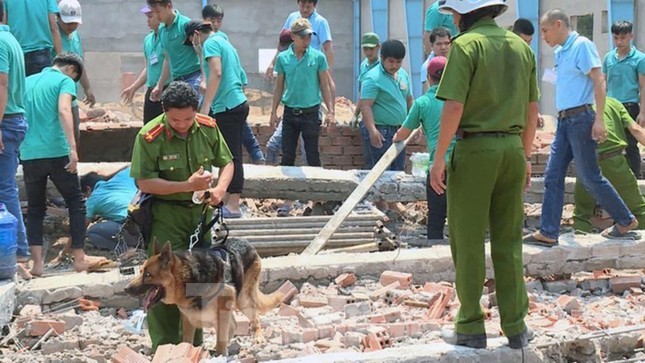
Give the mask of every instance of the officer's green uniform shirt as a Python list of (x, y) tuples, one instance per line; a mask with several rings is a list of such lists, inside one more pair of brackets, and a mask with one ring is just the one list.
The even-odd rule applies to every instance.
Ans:
[(24, 55), (19, 43), (10, 32), (9, 26), (5, 25), (0, 25), (0, 73), (7, 74), (8, 80), (8, 84), (7, 101), (5, 111), (5, 115), (10, 114), (22, 114), (25, 112), (23, 104), (23, 94), (25, 87), (25, 74)]
[[(437, 85), (432, 85), (425, 94), (414, 101), (409, 113), (402, 126), (408, 129), (413, 130), (422, 125), (426, 138), (429, 154), (429, 162), (433, 163), (440, 130), (440, 119), (443, 106), (443, 101), (436, 98)], [(446, 161), (448, 161), (455, 143), (454, 138), (449, 147), (445, 157)]]
[(370, 64), (367, 58), (365, 58), (361, 63), (359, 67), (359, 75), (358, 80), (360, 85), (360, 83), (364, 78), (364, 77), (367, 73), (369, 71), (379, 65), (380, 65), (380, 58), (378, 58), (375, 62)]
[(645, 75), (645, 54), (633, 47), (632, 46), (630, 53), (622, 59), (618, 59), (617, 49), (614, 49), (605, 55), (602, 66), (602, 70), (607, 79), (607, 96), (615, 98), (622, 103), (626, 103), (631, 102), (636, 103), (640, 103), (640, 94), (639, 75)]
[(20, 156), (22, 160), (28, 160), (60, 157), (68, 155), (71, 150), (59, 119), (59, 112), (58, 103), (60, 95), (67, 94), (72, 95), (72, 100), (76, 99), (76, 85), (72, 79), (57, 69), (49, 67), (38, 73), (27, 77), (24, 96), (25, 116), (29, 127), (24, 140), (20, 147)]
[[(144, 38), (143, 46), (143, 50), (146, 61), (146, 73), (147, 77), (146, 84), (150, 89), (155, 87), (161, 75), (162, 71), (163, 63), (165, 56), (160, 40), (159, 34), (152, 31)], [(170, 79), (166, 82), (169, 83)]]
[(208, 64), (208, 60), (213, 57), (221, 58), (221, 78), (219, 86), (211, 105), (211, 111), (214, 113), (219, 113), (238, 106), (247, 100), (243, 90), (244, 82), (246, 81), (243, 77), (244, 72), (237, 51), (232, 44), (216, 33), (212, 33), (204, 43), (202, 52), (204, 60), (204, 70), (207, 81), (210, 76), (210, 70)]
[(4, 0), (5, 15), (12, 32), (20, 44), (25, 53), (38, 50), (49, 49), (53, 49), (53, 43), (49, 21), (49, 14), (57, 14), (59, 10), (56, 0)]
[(185, 26), (191, 19), (181, 14), (176, 10), (174, 10), (175, 18), (172, 24), (168, 28), (164, 23), (160, 24), (158, 31), (160, 35), (161, 43), (163, 48), (167, 54), (170, 67), (170, 74), (172, 80), (200, 71), (200, 66), (199, 59), (192, 46), (184, 45), (186, 37)]
[(324, 54), (310, 46), (306, 49), (302, 58), (298, 60), (294, 52), (292, 43), (289, 48), (279, 54), (276, 61), (275, 70), (278, 74), (284, 75), (285, 79), (284, 91), (282, 97), (282, 103), (287, 106), (293, 108), (308, 108), (321, 104), (319, 73), (329, 70), (328, 64)]
[[(539, 95), (537, 85), (535, 57), (530, 47), (515, 34), (497, 26), (493, 19), (480, 19), (469, 30), (453, 39), (447, 63), (437, 93), (439, 99), (456, 101), (465, 105), (459, 128), (469, 132), (479, 132), (494, 131), (516, 133), (521, 133), (526, 123), (529, 102), (537, 102)], [(507, 75), (530, 74), (528, 78), (521, 79), (518, 88), (509, 88), (505, 82), (491, 82), (491, 77), (503, 77)], [(522, 62), (508, 62), (504, 57), (508, 52), (501, 49), (505, 47), (513, 47), (522, 57)], [(507, 41), (500, 42), (500, 38)]]
[[(232, 161), (232, 155), (221, 134), (218, 127), (211, 128), (195, 122), (185, 138), (178, 135), (166, 121), (165, 114), (161, 114), (143, 127), (137, 135), (134, 145), (131, 167), (131, 176), (136, 179), (146, 179), (159, 178), (170, 181), (185, 181), (202, 166), (207, 170), (211, 170), (210, 166), (223, 167)], [(185, 192), (168, 195), (155, 196), (160, 199), (190, 201), (193, 193)], [(164, 125), (163, 131), (150, 142), (146, 140), (146, 134), (159, 125)]]
[(400, 126), (405, 119), (408, 112), (407, 97), (412, 95), (411, 93), (409, 77), (406, 71), (401, 67), (397, 72), (396, 79), (383, 68), (382, 64), (367, 72), (364, 77), (361, 84), (361, 100), (374, 100), (372, 108), (375, 125), (394, 126)]
[(605, 102), (604, 119), (607, 135), (606, 141), (602, 142), (597, 145), (597, 154), (623, 149), (627, 147), (626, 137), (627, 129), (631, 123), (635, 122), (631, 117), (626, 109), (621, 102), (614, 98), (607, 97)]

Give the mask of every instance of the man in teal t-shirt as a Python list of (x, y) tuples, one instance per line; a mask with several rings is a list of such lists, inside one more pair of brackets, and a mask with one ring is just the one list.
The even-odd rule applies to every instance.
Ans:
[(229, 38), (227, 34), (221, 30), (222, 23), (224, 15), (224, 11), (222, 7), (218, 5), (209, 4), (205, 6), (202, 10), (202, 18), (203, 20), (211, 23), (214, 34), (223, 38), (229, 42)]
[(185, 40), (187, 36), (185, 29), (186, 24), (190, 22), (190, 18), (181, 14), (175, 9), (171, 0), (147, 0), (147, 3), (154, 15), (158, 17), (161, 23), (158, 29), (162, 47), (165, 53), (165, 57), (163, 63), (162, 73), (157, 84), (151, 93), (151, 98), (156, 101), (160, 100), (161, 94), (168, 79), (175, 81), (183, 81), (188, 83), (196, 91), (200, 94), (200, 83), (202, 79), (202, 75), (199, 57), (191, 44), (186, 45)]
[[(393, 139), (393, 143), (405, 140), (413, 130), (421, 126), (426, 137), (430, 164), (434, 163), (434, 156), (439, 135), (441, 113), (443, 108), (443, 102), (435, 97), (447, 59), (441, 55), (431, 59), (427, 68), (427, 80), (429, 88), (426, 94), (416, 99), (407, 117)], [(430, 178), (428, 174), (426, 189), (428, 207), (427, 218), (427, 232), (428, 246), (435, 244), (444, 239), (444, 229), (447, 212), (447, 202), (446, 193), (438, 194), (430, 187)], [(455, 144), (454, 138), (444, 159), (449, 159)]]
[[(144, 98), (143, 120), (144, 125), (164, 112), (161, 102), (152, 100), (150, 96), (152, 91), (160, 79), (165, 58), (165, 54), (161, 45), (158, 29), (160, 24), (158, 17), (153, 13), (150, 7), (146, 5), (139, 11), (146, 16), (148, 26), (152, 31), (144, 38), (143, 45), (143, 52), (145, 60), (145, 65), (135, 81), (129, 86), (122, 91), (121, 95), (125, 103), (131, 103), (137, 90), (146, 84), (147, 88)], [(169, 79), (165, 84), (164, 87), (169, 83)]]
[[(87, 231), (88, 240), (93, 246), (113, 251), (117, 245), (119, 232), (127, 216), (128, 208), (137, 191), (134, 179), (130, 175), (130, 167), (126, 167), (111, 176), (106, 177), (94, 172), (89, 173), (83, 176), (80, 181), (81, 187), (86, 197), (86, 223), (89, 227)], [(127, 233), (121, 234), (128, 246), (136, 246), (137, 238)], [(98, 219), (97, 223), (89, 224)]]
[(106, 259), (101, 257), (89, 256), (84, 254), (85, 226), (85, 207), (77, 173), (77, 147), (73, 133), (72, 102), (76, 97), (76, 86), (74, 82), (79, 80), (83, 72), (83, 61), (76, 55), (64, 52), (56, 57), (51, 68), (45, 68), (42, 72), (28, 77), (26, 81), (24, 100), (26, 115), (29, 128), (20, 149), (28, 204), (26, 230), (34, 264), (30, 273), (35, 276), (43, 276), (43, 222), (46, 212), (46, 187), (48, 179), (51, 179), (59, 192), (63, 196), (69, 212), (72, 253), (74, 260), (74, 270), (81, 272)]
[(2, 12), (2, 8), (0, 5), (0, 96), (0, 146), (0, 203), (4, 204), (9, 212), (18, 220), (16, 256), (20, 262), (26, 262), (29, 256), (29, 252), (18, 194), (18, 189), (15, 177), (19, 162), (18, 157), (18, 152), (20, 145), (24, 138), (27, 128), (26, 120), (24, 114), (23, 95), (25, 83), (25, 75), (24, 55), (19, 43), (10, 32), (9, 26), (5, 25)]
[(6, 24), (9, 25), (11, 31), (20, 44), (24, 52), (25, 66), (25, 74), (28, 76), (40, 72), (43, 68), (51, 66), (53, 57), (52, 50), (59, 54), (62, 50), (60, 33), (56, 22), (56, 15), (59, 11), (56, 0), (4, 0), (6, 15), (5, 13)]

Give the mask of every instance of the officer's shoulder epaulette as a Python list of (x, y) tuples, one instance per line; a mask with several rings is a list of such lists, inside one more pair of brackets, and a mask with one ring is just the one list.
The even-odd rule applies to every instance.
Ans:
[(149, 143), (150, 143), (156, 139), (163, 132), (165, 128), (165, 124), (157, 124), (157, 125), (153, 127), (147, 132), (143, 135), (144, 139)]
[(215, 128), (216, 126), (216, 120), (211, 117), (207, 115), (197, 113), (196, 118), (197, 123), (211, 128)]

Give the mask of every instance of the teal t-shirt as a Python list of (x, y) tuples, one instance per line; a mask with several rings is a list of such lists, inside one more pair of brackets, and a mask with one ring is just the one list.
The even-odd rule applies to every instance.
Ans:
[(207, 81), (210, 76), (210, 71), (208, 65), (208, 60), (213, 57), (221, 59), (222, 74), (219, 86), (211, 105), (211, 111), (214, 113), (219, 113), (238, 106), (247, 100), (243, 90), (246, 79), (245, 73), (241, 65), (238, 53), (231, 43), (215, 33), (212, 33), (203, 45), (204, 70)]
[(375, 62), (370, 64), (367, 58), (365, 58), (361, 63), (359, 67), (359, 75), (358, 79), (360, 85), (360, 81), (361, 83), (365, 75), (369, 71), (378, 65), (380, 65), (380, 58), (378, 58)]
[(60, 29), (62, 48), (63, 52), (66, 52), (75, 54), (84, 59), (84, 54), (81, 39), (77, 30), (68, 35), (64, 33), (63, 29)]
[[(645, 75), (645, 54), (633, 47), (630, 52), (625, 58), (618, 59), (616, 48), (605, 55), (602, 66), (603, 73), (606, 75), (607, 83), (607, 96), (615, 98), (622, 103), (629, 103), (627, 102), (639, 103), (640, 99), (640, 95), (639, 76)], [(645, 105), (640, 106), (645, 108)]]
[(175, 80), (181, 77), (200, 71), (200, 66), (199, 59), (192, 46), (193, 45), (183, 45), (186, 38), (185, 25), (191, 20), (186, 16), (182, 15), (176, 10), (174, 10), (175, 18), (172, 24), (167, 27), (164, 23), (160, 24), (158, 31), (160, 36), (162, 46), (168, 57), (171, 79)]
[(19, 43), (10, 32), (9, 26), (5, 25), (0, 25), (0, 73), (7, 74), (8, 80), (8, 86), (7, 101), (5, 110), (5, 114), (22, 114), (25, 112), (23, 102), (23, 95), (25, 87), (25, 74), (24, 55)]
[(282, 97), (282, 103), (287, 106), (293, 108), (307, 108), (315, 106), (321, 103), (319, 72), (323, 72), (328, 70), (328, 64), (325, 55), (321, 52), (309, 46), (300, 60), (298, 60), (294, 52), (292, 43), (289, 48), (279, 54), (276, 61), (275, 70), (278, 74), (284, 75), (285, 79), (284, 91)]
[(381, 64), (366, 73), (361, 84), (361, 99), (370, 100), (374, 101), (372, 108), (375, 125), (394, 126), (400, 126), (405, 119), (408, 112), (407, 101), (407, 97), (411, 95), (409, 76), (403, 68), (400, 68), (396, 74), (396, 78), (386, 72)]
[[(409, 113), (402, 126), (412, 130), (422, 126), (426, 138), (429, 155), (429, 162), (433, 164), (440, 130), (440, 119), (444, 102), (436, 98), (436, 93), (439, 85), (432, 85), (426, 93), (414, 101)], [(455, 143), (454, 137), (445, 156), (447, 162), (448, 161)]]
[[(161, 45), (160, 36), (152, 30), (144, 39), (143, 46), (143, 50), (146, 61), (146, 72), (147, 78), (146, 83), (147, 87), (152, 88), (156, 85), (161, 75), (165, 56), (163, 49)], [(170, 79), (166, 81), (169, 83)]]
[(29, 127), (24, 140), (20, 147), (20, 156), (22, 160), (28, 160), (59, 157), (69, 155), (70, 147), (65, 136), (59, 117), (58, 103), (60, 95), (67, 94), (72, 95), (72, 100), (76, 99), (76, 85), (72, 79), (57, 69), (48, 67), (41, 72), (27, 77), (24, 98), (26, 119)]
[(425, 16), (424, 29), (425, 31), (430, 32), (436, 27), (441, 26), (448, 28), (453, 36), (457, 35), (459, 33), (457, 28), (453, 20), (453, 16), (448, 14), (444, 14), (439, 11), (439, 2), (435, 1), (431, 6), (427, 8)]
[(12, 32), (25, 53), (38, 50), (47, 49), (53, 49), (53, 43), (49, 21), (49, 14), (55, 14), (59, 12), (58, 6), (56, 0), (5, 0), (5, 18)]
[(214, 34), (223, 38), (228, 41), (230, 41), (229, 38), (229, 36), (224, 32), (220, 30), (218, 32), (214, 33)]
[(124, 221), (127, 215), (127, 210), (130, 203), (137, 191), (134, 178), (130, 177), (130, 166), (113, 175), (109, 180), (97, 182), (91, 194), (85, 203), (86, 207), (86, 219), (92, 219), (99, 217), (108, 220), (120, 223)]

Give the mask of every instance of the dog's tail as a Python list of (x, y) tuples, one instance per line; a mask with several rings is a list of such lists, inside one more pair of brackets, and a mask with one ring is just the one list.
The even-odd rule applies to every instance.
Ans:
[[(250, 268), (244, 273), (245, 286), (248, 286), (248, 295), (251, 301), (251, 305), (261, 314), (265, 313), (278, 305), (283, 300), (284, 294), (278, 290), (270, 294), (264, 294), (259, 288), (261, 265), (261, 261), (258, 255)], [(243, 304), (247, 302), (238, 300), (238, 301)]]

